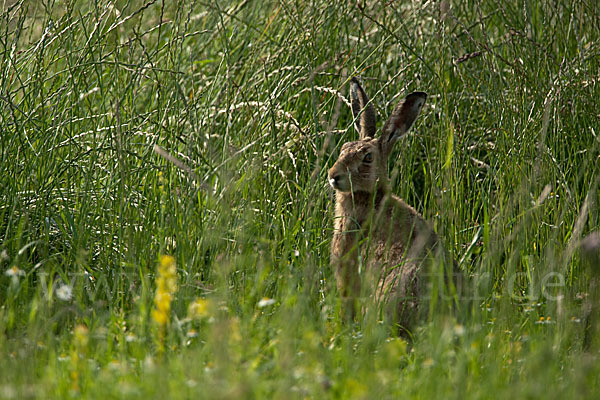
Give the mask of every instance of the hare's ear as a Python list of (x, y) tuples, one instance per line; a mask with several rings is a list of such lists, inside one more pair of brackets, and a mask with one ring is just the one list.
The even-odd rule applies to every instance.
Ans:
[(360, 140), (369, 137), (374, 137), (376, 130), (376, 114), (373, 106), (369, 101), (368, 97), (362, 88), (357, 78), (355, 76), (351, 80), (351, 84), (350, 93), (352, 110), (355, 126), (359, 134)]
[(396, 106), (390, 117), (385, 123), (380, 141), (383, 152), (385, 156), (389, 155), (394, 145), (400, 137), (407, 133), (416, 119), (426, 101), (427, 94), (423, 92), (414, 92), (410, 94)]

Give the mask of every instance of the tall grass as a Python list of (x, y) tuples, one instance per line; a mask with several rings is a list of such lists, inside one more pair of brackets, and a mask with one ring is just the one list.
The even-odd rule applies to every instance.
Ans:
[[(0, 300), (0, 398), (86, 397), (91, 398), (201, 397), (472, 398), (595, 398), (599, 391), (598, 341), (589, 285), (599, 265), (581, 259), (579, 240), (599, 230), (598, 195), (600, 191), (600, 8), (594, 1), (504, 2), (335, 2), (243, 1), (239, 2), (43, 1), (5, 1), (0, 8)], [(370, 318), (344, 325), (329, 260), (333, 196), (325, 179), (342, 143), (356, 138), (346, 97), (348, 77), (360, 75), (382, 120), (407, 91), (428, 91), (428, 103), (410, 136), (398, 143), (391, 167), (394, 191), (426, 216), (474, 283), (475, 300), (463, 319), (424, 322), (411, 344), (394, 337), (388, 326)], [(174, 256), (178, 283), (165, 331), (155, 320), (157, 267), (161, 254)]]

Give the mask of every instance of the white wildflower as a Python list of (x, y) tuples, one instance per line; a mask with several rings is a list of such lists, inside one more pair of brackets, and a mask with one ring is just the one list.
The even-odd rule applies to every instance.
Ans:
[(15, 265), (5, 271), (4, 273), (11, 278), (12, 283), (14, 284), (18, 283), (19, 279), (20, 278), (26, 275), (24, 271), (20, 269)]
[(138, 339), (136, 335), (132, 333), (127, 333), (125, 336), (125, 341), (129, 343), (134, 342), (136, 342)]
[(273, 299), (268, 298), (264, 297), (258, 302), (258, 306), (259, 308), (263, 308), (267, 306), (273, 305), (275, 302), (275, 300)]
[(56, 291), (56, 295), (60, 300), (67, 301), (71, 300), (72, 296), (72, 290), (70, 286), (62, 284)]

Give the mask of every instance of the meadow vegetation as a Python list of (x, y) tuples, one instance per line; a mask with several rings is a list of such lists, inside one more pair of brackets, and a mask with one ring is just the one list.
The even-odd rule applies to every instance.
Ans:
[[(315, 1), (3, 0), (0, 9), (0, 398), (447, 398), (598, 398), (600, 391), (600, 322), (595, 322), (600, 264), (593, 234), (600, 230), (600, 3), (590, 0), (508, 1)], [(347, 98), (349, 78), (360, 75), (382, 121), (409, 91), (427, 91), (428, 101), (410, 135), (400, 141), (389, 165), (393, 191), (426, 216), (472, 283), (471, 297), (454, 318), (430, 315), (408, 344), (375, 315), (365, 314), (353, 324), (343, 323), (329, 257), (334, 197), (325, 177), (343, 142), (357, 139)]]

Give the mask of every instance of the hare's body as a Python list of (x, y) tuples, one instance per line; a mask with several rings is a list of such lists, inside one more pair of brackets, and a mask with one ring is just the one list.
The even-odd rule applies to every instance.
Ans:
[(427, 95), (420, 92), (409, 95), (395, 110), (383, 129), (383, 134), (375, 139), (375, 113), (358, 81), (353, 78), (351, 90), (352, 107), (360, 137), (360, 141), (344, 143), (338, 159), (328, 174), (330, 184), (335, 190), (335, 209), (334, 232), (331, 251), (331, 262), (336, 274), (338, 288), (344, 300), (344, 308), (353, 315), (355, 308), (354, 301), (359, 294), (374, 294), (379, 303), (384, 304), (385, 314), (406, 329), (410, 328), (419, 311), (420, 299), (423, 294), (424, 282), (422, 269), (426, 260), (443, 252), (437, 236), (420, 214), (402, 200), (390, 192), (387, 177), (387, 159), (395, 142), (408, 131), (424, 104)]
[[(385, 304), (386, 315), (405, 329), (409, 329), (419, 312), (419, 300), (423, 293), (422, 267), (427, 259), (436, 253), (439, 247), (437, 235), (428, 226), (425, 220), (411, 207), (398, 197), (383, 190), (378, 190), (374, 195), (365, 192), (351, 193), (336, 193), (336, 202), (334, 232), (331, 251), (331, 260), (335, 270), (339, 290), (347, 302), (346, 307), (354, 307), (350, 304), (362, 290), (373, 293), (378, 303)], [(370, 287), (364, 288), (359, 275), (369, 281)], [(359, 266), (365, 270), (359, 274)]]

